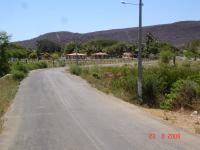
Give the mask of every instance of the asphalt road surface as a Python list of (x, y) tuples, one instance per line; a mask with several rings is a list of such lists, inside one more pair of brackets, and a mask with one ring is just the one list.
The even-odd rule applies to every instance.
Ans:
[[(174, 128), (159, 120), (148, 115), (140, 110), (135, 106), (125, 103), (114, 97), (98, 91), (90, 86), (83, 80), (78, 77), (66, 73), (62, 67), (57, 69), (49, 69), (32, 71), (26, 79), (22, 83), (14, 102), (5, 117), (6, 121), (4, 130), (0, 137), (0, 150), (200, 150), (200, 138), (197, 136), (189, 134), (179, 129)], [(168, 139), (167, 135), (180, 133), (180, 139)], [(162, 133), (166, 135), (165, 140), (161, 138)]]

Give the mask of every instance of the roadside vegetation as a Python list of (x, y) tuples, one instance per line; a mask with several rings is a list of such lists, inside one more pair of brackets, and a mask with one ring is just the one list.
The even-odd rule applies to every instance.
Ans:
[(15, 62), (17, 63), (12, 63), (11, 68), (11, 73), (13, 76), (13, 78), (20, 81), (20, 80), (24, 79), (27, 75), (29, 71), (37, 69), (47, 68), (48, 66), (46, 62), (33, 62), (28, 64), (20, 62)]
[(2, 117), (7, 110), (11, 102), (15, 96), (16, 93), (19, 85), (19, 81), (13, 79), (12, 75), (8, 75), (2, 78), (0, 78), (0, 133), (3, 127), (3, 125), (4, 119), (3, 121)]
[(150, 107), (171, 110), (175, 110), (183, 108), (200, 111), (200, 64), (188, 65), (188, 61), (187, 65), (183, 64), (178, 66), (174, 66), (163, 64), (161, 66), (144, 68), (143, 73), (143, 102), (138, 101), (137, 96), (137, 69), (132, 66), (126, 65), (122, 67), (102, 67), (98, 66), (81, 68), (77, 66), (70, 67), (70, 72), (74, 74), (79, 75), (85, 79), (90, 83), (99, 89), (107, 93), (111, 93), (127, 101), (132, 103), (145, 105)]

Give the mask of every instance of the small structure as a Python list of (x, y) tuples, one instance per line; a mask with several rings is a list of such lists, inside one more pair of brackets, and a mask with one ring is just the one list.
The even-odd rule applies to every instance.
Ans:
[(131, 59), (133, 57), (132, 53), (128, 52), (127, 52), (123, 53), (123, 54), (122, 58), (129, 59)]
[(67, 54), (66, 58), (69, 59), (76, 59), (78, 56), (78, 59), (86, 59), (87, 55), (86, 54), (78, 53), (73, 53), (71, 54)]
[(107, 53), (100, 52), (92, 54), (92, 58), (97, 59), (104, 59), (108, 57), (108, 54)]

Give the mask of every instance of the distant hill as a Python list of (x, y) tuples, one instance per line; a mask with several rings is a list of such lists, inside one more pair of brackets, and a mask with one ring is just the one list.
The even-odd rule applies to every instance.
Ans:
[[(77, 39), (82, 42), (85, 42), (94, 39), (111, 39), (115, 40), (120, 41), (134, 42), (137, 41), (138, 33), (138, 28), (128, 28), (124, 29), (115, 29), (111, 30), (94, 32), (90, 33), (83, 34), (67, 32), (54, 32), (45, 34), (30, 40), (15, 42), (18, 44), (27, 48), (35, 48), (36, 46), (36, 41), (43, 39), (48, 39), (61, 45), (68, 43), (73, 40)], [(150, 32), (157, 38), (164, 42), (169, 42), (175, 45), (182, 45), (191, 41), (195, 39), (200, 39), (200, 21), (185, 21), (181, 22), (178, 22), (170, 24), (159, 25), (151, 26), (144, 27), (143, 32), (144, 36), (145, 35), (149, 32)]]

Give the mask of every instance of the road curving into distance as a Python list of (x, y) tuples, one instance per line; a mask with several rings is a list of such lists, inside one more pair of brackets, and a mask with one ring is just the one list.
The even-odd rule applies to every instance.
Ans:
[[(93, 88), (82, 79), (65, 72), (64, 68), (58, 68), (56, 69), (49, 69), (32, 71), (26, 79), (21, 83), (20, 88), (14, 101), (11, 107), (5, 116), (5, 128), (3, 132), (0, 136), (0, 150), (200, 150), (200, 137), (186, 133), (180, 129), (174, 128), (152, 117), (138, 109), (136, 106), (123, 102), (113, 96), (102, 93)], [(180, 135), (173, 138), (169, 134)], [(166, 136), (162, 138), (163, 133)]]

